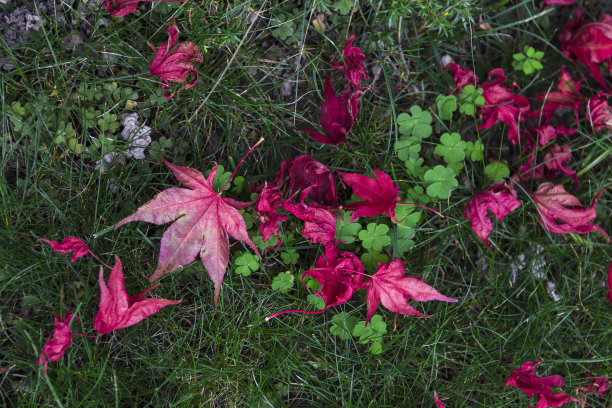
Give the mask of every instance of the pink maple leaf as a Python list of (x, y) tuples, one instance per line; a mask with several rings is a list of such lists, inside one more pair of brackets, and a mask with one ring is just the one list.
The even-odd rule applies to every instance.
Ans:
[(315, 263), (315, 268), (304, 272), (302, 280), (307, 276), (314, 278), (321, 286), (320, 290), (315, 293), (325, 301), (325, 308), (318, 313), (324, 312), (327, 308), (345, 303), (351, 298), (355, 291), (359, 289), (364, 275), (364, 271), (363, 266), (359, 259), (352, 253), (344, 251), (338, 252), (334, 245), (326, 245), (325, 254), (320, 256)]
[(486, 190), (475, 195), (469, 202), (463, 213), (463, 217), (471, 222), (472, 228), (476, 234), (486, 245), (490, 247), (488, 239), (493, 227), (486, 211), (490, 211), (498, 221), (502, 221), (505, 216), (521, 206), (521, 202), (517, 199), (517, 195), (512, 183), (508, 186), (505, 182), (494, 183), (494, 184)]
[(111, 272), (108, 282), (108, 288), (105, 282), (103, 268), (100, 268), (99, 277), (99, 282), (101, 294), (99, 309), (94, 318), (94, 327), (101, 335), (136, 324), (153, 314), (157, 313), (160, 309), (166, 306), (180, 303), (182, 301), (176, 301), (156, 298), (144, 299), (146, 295), (153, 287), (149, 288), (142, 292), (131, 297), (126, 292), (121, 261), (118, 256), (115, 256), (115, 264)]
[(133, 214), (120, 221), (115, 228), (134, 221), (142, 221), (160, 225), (175, 221), (162, 235), (158, 266), (155, 272), (150, 278), (152, 282), (180, 267), (190, 264), (199, 253), (203, 264), (215, 286), (214, 299), (216, 305), (229, 259), (229, 236), (245, 243), (259, 256), (257, 248), (249, 237), (243, 217), (238, 210), (250, 206), (250, 202), (242, 202), (229, 198), (224, 198), (212, 188), (212, 184), (217, 171), (217, 166), (206, 178), (197, 170), (173, 164), (164, 160), (180, 183), (190, 189), (170, 188), (159, 193), (151, 200), (143, 205)]
[[(278, 214), (283, 207), (284, 200), (282, 199), (283, 191), (276, 183), (266, 183), (252, 190), (252, 192), (258, 193), (255, 208), (257, 212), (257, 216), (259, 221), (259, 228), (263, 242), (267, 242), (271, 236), (279, 237), (280, 223), (286, 219), (286, 215)], [(277, 245), (282, 244), (279, 238)]]
[(566, 167), (567, 164), (571, 158), (571, 150), (568, 145), (552, 145), (544, 157), (544, 164), (550, 175), (553, 180), (557, 173), (560, 172), (572, 179), (578, 187), (577, 173), (576, 172)]
[[(45, 375), (47, 372), (48, 361), (57, 361), (63, 357), (66, 350), (71, 344), (72, 333), (70, 327), (68, 326), (72, 319), (73, 315), (71, 314), (66, 317), (65, 321), (62, 322), (59, 316), (55, 316), (55, 324), (52, 338), (46, 340), (46, 344), (42, 348), (38, 360), (37, 367), (43, 365)], [(75, 316), (75, 320), (79, 318)]]
[(343, 51), (344, 63), (333, 63), (332, 66), (341, 70), (345, 75), (351, 85), (358, 87), (361, 79), (367, 79), (368, 77), (365, 73), (365, 68), (363, 63), (366, 59), (365, 55), (361, 52), (360, 48), (353, 46), (353, 42), (356, 38), (355, 34), (352, 34), (347, 38), (345, 47)]
[(609, 242), (609, 237), (607, 233), (598, 226), (590, 223), (596, 218), (596, 211), (595, 207), (604, 190), (601, 191), (594, 199), (592, 204), (589, 208), (585, 208), (574, 195), (569, 194), (562, 185), (555, 185), (550, 182), (544, 182), (539, 185), (537, 190), (531, 195), (539, 211), (540, 218), (540, 223), (552, 233), (557, 234), (575, 233), (580, 234), (585, 234), (597, 230), (603, 233)]
[(612, 305), (612, 261), (611, 261), (609, 266), (608, 275), (608, 292), (606, 296), (606, 298)]
[(542, 92), (536, 95), (537, 99), (544, 101), (544, 105), (540, 111), (535, 111), (529, 112), (528, 116), (533, 117), (538, 117), (542, 115), (544, 119), (544, 123), (547, 124), (551, 121), (556, 111), (562, 108), (570, 108), (575, 111), (576, 119), (578, 123), (578, 108), (585, 102), (585, 98), (580, 93), (581, 83), (585, 80), (582, 78), (577, 82), (573, 81), (571, 76), (565, 69), (565, 64), (561, 68), (562, 72), (557, 85), (558, 91), (546, 92)]
[(53, 250), (63, 253), (68, 253), (73, 252), (73, 256), (69, 262), (75, 262), (79, 258), (84, 256), (88, 258), (89, 249), (85, 243), (81, 239), (74, 237), (65, 237), (60, 243), (44, 238), (38, 239), (51, 245)]
[(598, 22), (582, 22), (583, 9), (577, 7), (576, 12), (576, 19), (568, 23), (564, 28), (564, 32), (559, 35), (563, 54), (568, 58), (581, 61), (586, 67), (593, 78), (603, 86), (606, 90), (609, 89), (604, 80), (600, 70), (599, 64), (607, 60), (610, 72), (612, 75), (612, 16), (604, 14)]
[(367, 314), (366, 325), (375, 313), (380, 303), (389, 310), (398, 314), (402, 314), (423, 317), (429, 317), (414, 309), (408, 302), (409, 298), (419, 302), (424, 302), (434, 300), (449, 302), (457, 302), (457, 299), (450, 298), (441, 294), (432, 287), (423, 282), (420, 278), (411, 276), (406, 276), (405, 267), (405, 261), (396, 259), (387, 264), (379, 263), (376, 272), (371, 279), (362, 284), (360, 288), (367, 289)]
[(513, 145), (518, 144), (520, 136), (518, 120), (523, 120), (530, 107), (529, 102), (524, 96), (513, 93), (509, 90), (517, 86), (513, 84), (510, 89), (503, 86), (506, 77), (503, 69), (494, 69), (489, 72), (489, 80), (481, 85), (486, 104), (481, 109), (481, 122), (478, 127), (479, 130), (490, 128), (499, 120), (509, 126), (508, 137)]
[(529, 398), (534, 395), (538, 395), (539, 399), (536, 408), (559, 407), (570, 401), (580, 402), (580, 401), (566, 394), (560, 393), (555, 395), (550, 387), (560, 387), (564, 385), (563, 377), (557, 375), (545, 377), (540, 377), (535, 374), (535, 369), (542, 361), (541, 357), (535, 364), (530, 361), (525, 362), (520, 368), (514, 369), (504, 385), (517, 387), (527, 394)]
[(587, 118), (592, 125), (596, 132), (604, 129), (612, 129), (612, 108), (608, 103), (609, 94), (599, 91), (594, 97), (589, 99), (587, 106)]
[(301, 192), (299, 204), (294, 204), (289, 200), (284, 201), (284, 209), (290, 212), (300, 219), (304, 221), (304, 226), (301, 232), (302, 236), (310, 240), (311, 243), (320, 243), (325, 245), (333, 241), (336, 235), (336, 218), (328, 209), (314, 203), (308, 204), (304, 202), (309, 193), (310, 186)]
[(153, 2), (157, 1), (164, 2), (181, 2), (184, 0), (106, 0), (104, 3), (104, 8), (114, 17), (122, 17), (128, 14), (132, 13), (136, 11), (138, 6), (138, 3), (142, 1), (147, 2)]
[[(168, 82), (186, 83), (188, 73), (192, 73), (194, 77), (192, 81), (184, 85), (181, 89), (187, 89), (192, 87), (196, 84), (198, 77), (198, 73), (193, 64), (197, 62), (201, 63), (203, 60), (198, 48), (193, 42), (183, 42), (176, 44), (179, 32), (177, 27), (171, 25), (168, 30), (169, 39), (161, 45), (157, 51), (153, 61), (151, 62), (149, 70), (150, 75), (158, 76), (161, 80), (162, 84), (161, 89), (169, 89)], [(166, 90), (165, 95), (167, 99), (171, 99), (172, 95)]]
[(343, 206), (344, 209), (351, 210), (355, 210), (351, 216), (350, 221), (363, 216), (373, 217), (381, 214), (385, 214), (395, 220), (395, 207), (400, 199), (398, 195), (399, 191), (399, 186), (393, 184), (392, 179), (385, 173), (374, 168), (375, 179), (363, 175), (352, 173), (338, 173), (344, 181), (352, 188), (355, 195), (365, 200)]
[(320, 122), (325, 134), (310, 130), (301, 130), (314, 138), (318, 142), (330, 145), (337, 145), (341, 143), (346, 143), (346, 138), (348, 133), (351, 129), (358, 112), (358, 102), (363, 93), (357, 86), (352, 90), (350, 86), (338, 98), (332, 87), (328, 77), (326, 77), (324, 91), (324, 98), (321, 104), (320, 113)]
[(455, 83), (455, 87), (452, 92), (454, 92), (458, 89), (462, 88), (470, 84), (476, 86), (478, 82), (478, 78), (470, 68), (463, 67), (458, 64), (452, 62), (443, 67), (443, 70), (449, 70), (452, 72), (454, 81)]
[(281, 183), (286, 174), (289, 176), (289, 190), (297, 190), (310, 187), (309, 194), (309, 198), (318, 203), (334, 207), (337, 205), (336, 185), (333, 173), (322, 163), (307, 155), (301, 155), (294, 159), (285, 159), (281, 164), (281, 168), (274, 183)]
[(540, 10), (541, 11), (551, 6), (560, 5), (570, 5), (574, 4), (576, 0), (544, 0), (542, 6)]
[[(586, 393), (591, 392), (597, 393), (602, 398), (610, 389), (610, 383), (608, 379), (602, 377), (596, 378), (590, 373), (584, 373), (584, 376), (588, 378), (592, 378), (592, 385), (587, 386), (576, 389), (577, 393), (578, 392)], [(611, 271), (612, 269), (612, 263), (611, 265)]]

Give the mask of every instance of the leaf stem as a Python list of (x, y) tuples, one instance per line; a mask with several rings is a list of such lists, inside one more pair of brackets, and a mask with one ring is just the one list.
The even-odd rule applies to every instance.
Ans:
[(442, 214), (431, 208), (426, 206), (413, 203), (397, 203), (397, 205), (415, 206), (427, 209), (441, 217), (442, 218), (446, 218)]
[(238, 164), (233, 172), (230, 177), (220, 190), (218, 194), (219, 195), (223, 192), (226, 187), (230, 182), (236, 173), (238, 169), (247, 156), (259, 145), (265, 140), (262, 136), (257, 143), (252, 147), (250, 149), (243, 157)]

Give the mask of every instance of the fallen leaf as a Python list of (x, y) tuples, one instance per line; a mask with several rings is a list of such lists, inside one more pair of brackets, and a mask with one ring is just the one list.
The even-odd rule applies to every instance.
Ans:
[(606, 298), (612, 305), (612, 262), (611, 260), (608, 272), (608, 295), (607, 293)]
[[(597, 393), (602, 398), (610, 389), (610, 383), (608, 379), (600, 377), (601, 378), (596, 378), (590, 373), (584, 373), (584, 376), (588, 378), (592, 378), (592, 385), (587, 386), (576, 389), (576, 392), (580, 392), (585, 393), (592, 392)], [(612, 269), (612, 262), (611, 264), (611, 271)]]
[(558, 375), (543, 377), (538, 377), (535, 373), (535, 369), (542, 361), (541, 357), (535, 364), (530, 361), (525, 362), (520, 368), (514, 369), (504, 385), (517, 387), (527, 394), (529, 398), (534, 395), (538, 395), (539, 399), (536, 408), (559, 407), (565, 403), (571, 401), (580, 402), (580, 401), (566, 394), (560, 393), (555, 395), (550, 387), (560, 387), (564, 385), (563, 378)]
[(610, 72), (612, 75), (612, 16), (604, 13), (598, 22), (582, 22), (583, 9), (576, 7), (576, 19), (568, 23), (559, 37), (561, 44), (561, 50), (566, 57), (572, 59), (581, 61), (586, 67), (593, 78), (607, 90), (609, 89), (604, 80), (600, 70), (599, 64), (607, 60)]
[(498, 221), (502, 221), (505, 216), (521, 206), (521, 202), (517, 199), (517, 195), (512, 183), (509, 185), (503, 182), (494, 183), (494, 184), (486, 190), (475, 195), (469, 202), (463, 213), (463, 217), (471, 222), (472, 228), (476, 234), (486, 245), (490, 247), (488, 238), (493, 228), (493, 226), (488, 216), (487, 211), (489, 210)]
[(540, 219), (541, 224), (552, 233), (559, 234), (573, 233), (584, 234), (597, 230), (603, 233), (609, 242), (609, 237), (607, 233), (598, 226), (590, 223), (596, 218), (596, 211), (595, 207), (604, 190), (600, 191), (594, 199), (592, 204), (589, 208), (585, 208), (576, 197), (566, 192), (563, 185), (555, 185), (550, 182), (544, 182), (539, 185), (537, 190), (531, 195), (539, 211)]
[(182, 301), (175, 301), (164, 299), (143, 299), (146, 295), (153, 287), (149, 288), (142, 292), (131, 297), (126, 292), (121, 260), (115, 255), (115, 264), (111, 272), (108, 282), (108, 288), (104, 280), (104, 276), (103, 267), (100, 268), (99, 277), (99, 281), (101, 296), (98, 311), (94, 318), (94, 328), (102, 335), (113, 331), (131, 326), (138, 323), (166, 306), (180, 303)]
[(540, 10), (541, 11), (551, 6), (560, 5), (570, 5), (574, 4), (576, 0), (544, 0), (542, 6)]
[[(176, 44), (179, 32), (177, 27), (171, 25), (168, 30), (169, 39), (161, 45), (157, 51), (153, 61), (151, 62), (149, 70), (150, 75), (158, 76), (161, 80), (162, 84), (161, 89), (169, 89), (168, 82), (186, 83), (188, 73), (192, 73), (194, 77), (192, 81), (184, 85), (181, 89), (187, 89), (193, 87), (196, 83), (198, 79), (198, 73), (193, 64), (197, 62), (201, 63), (203, 60), (198, 48), (193, 42), (183, 42)], [(167, 99), (171, 99), (172, 94), (166, 90), (165, 95)]]
[(358, 217), (366, 216), (373, 217), (382, 214), (389, 216), (395, 221), (395, 207), (400, 199), (398, 195), (399, 191), (399, 186), (393, 184), (392, 179), (385, 173), (374, 168), (375, 179), (358, 174), (352, 173), (338, 173), (346, 184), (352, 187), (354, 195), (365, 200), (343, 206), (344, 210), (355, 210), (350, 217), (351, 222)]
[[(72, 332), (68, 325), (72, 319), (73, 315), (71, 314), (66, 317), (64, 323), (59, 316), (55, 316), (55, 324), (52, 338), (46, 340), (46, 344), (42, 348), (38, 360), (37, 367), (43, 365), (45, 375), (47, 372), (48, 361), (57, 361), (64, 356), (64, 353), (71, 343)], [(75, 320), (79, 318), (75, 316)]]
[(258, 194), (255, 206), (259, 223), (259, 229), (263, 242), (267, 242), (272, 235), (280, 239), (277, 241), (277, 246), (282, 243), (279, 236), (280, 227), (280, 223), (287, 219), (286, 215), (279, 214), (279, 211), (283, 209), (283, 204), (285, 200), (282, 199), (283, 191), (276, 183), (265, 183), (251, 191)]
[(353, 46), (353, 42), (356, 38), (355, 34), (350, 34), (347, 39), (345, 47), (343, 51), (344, 63), (333, 63), (332, 66), (341, 70), (345, 75), (351, 85), (358, 87), (361, 79), (367, 79), (368, 77), (365, 73), (365, 68), (363, 64), (366, 59), (365, 55), (361, 52), (360, 48)]
[(405, 261), (396, 259), (387, 264), (379, 263), (377, 271), (370, 279), (361, 285), (361, 289), (367, 289), (367, 315), (366, 324), (375, 313), (380, 303), (389, 310), (398, 314), (402, 314), (423, 317), (429, 317), (414, 309), (408, 302), (409, 298), (419, 302), (424, 302), (434, 300), (449, 302), (457, 302), (457, 299), (450, 298), (442, 295), (432, 287), (423, 282), (417, 277), (409, 276), (405, 276)]
[(434, 400), (438, 408), (445, 408), (443, 404), (438, 397), (436, 392), (434, 392)]
[(134, 221), (142, 221), (159, 225), (175, 221), (162, 235), (158, 267), (150, 279), (151, 283), (179, 267), (187, 265), (193, 261), (199, 253), (201, 261), (215, 286), (214, 303), (217, 304), (222, 282), (229, 262), (229, 236), (248, 244), (259, 257), (257, 248), (248, 235), (244, 219), (238, 210), (250, 206), (249, 202), (240, 202), (230, 198), (224, 198), (211, 187), (218, 168), (213, 169), (206, 178), (197, 170), (173, 164), (164, 160), (180, 183), (189, 188), (169, 188), (159, 193), (150, 201), (142, 206), (133, 214), (120, 221), (115, 228)]
[(575, 111), (576, 117), (576, 122), (578, 122), (578, 108), (585, 102), (585, 98), (580, 93), (581, 83), (586, 79), (582, 78), (577, 82), (573, 81), (571, 76), (565, 69), (565, 64), (561, 68), (562, 72), (557, 85), (558, 91), (546, 92), (542, 92), (536, 95), (537, 99), (544, 101), (544, 104), (541, 110), (529, 112), (529, 117), (538, 117), (542, 116), (544, 119), (544, 124), (548, 124), (552, 119), (556, 111), (561, 108), (571, 108)]
[(294, 191), (305, 188), (310, 187), (309, 193), (308, 197), (317, 203), (333, 207), (337, 206), (336, 184), (333, 173), (322, 163), (307, 155), (302, 155), (292, 159), (285, 159), (281, 164), (281, 169), (277, 175), (274, 183), (279, 183), (279, 179), (284, 179), (286, 174), (289, 178), (289, 189)]
[(599, 91), (595, 97), (589, 99), (587, 107), (587, 118), (592, 125), (596, 132), (604, 129), (608, 129), (612, 130), (612, 108), (608, 103), (609, 94)]
[(305, 204), (305, 198), (308, 197), (310, 186), (301, 192), (299, 204), (294, 204), (289, 200), (284, 201), (284, 209), (290, 212), (297, 217), (304, 221), (304, 226), (301, 232), (302, 236), (310, 240), (311, 243), (320, 243), (326, 245), (334, 240), (336, 233), (336, 217), (326, 208), (319, 206), (315, 203)]
[(55, 251), (63, 253), (68, 253), (73, 252), (73, 256), (69, 262), (75, 262), (79, 258), (84, 256), (88, 258), (89, 249), (85, 243), (81, 239), (74, 237), (65, 237), (60, 243), (44, 238), (38, 240), (50, 244)]
[(442, 68), (444, 70), (449, 70), (452, 72), (454, 81), (455, 83), (455, 87), (452, 92), (454, 92), (458, 89), (462, 88), (470, 84), (476, 86), (478, 82), (478, 78), (471, 69), (461, 66), (453, 62), (451, 62)]
[(553, 180), (557, 173), (560, 172), (574, 181), (577, 187), (578, 183), (576, 172), (566, 167), (567, 164), (571, 158), (571, 150), (568, 145), (552, 145), (544, 157), (544, 165)]
[(104, 8), (114, 17), (122, 17), (128, 14), (135, 12), (137, 9), (139, 2), (154, 2), (158, 1), (162, 2), (181, 2), (184, 0), (106, 0), (104, 3)]

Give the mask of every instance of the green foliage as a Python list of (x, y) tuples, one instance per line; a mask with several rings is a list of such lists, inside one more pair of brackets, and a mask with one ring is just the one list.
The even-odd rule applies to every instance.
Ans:
[(361, 230), (359, 233), (359, 238), (362, 242), (363, 247), (368, 250), (372, 250), (378, 252), (382, 250), (382, 248), (390, 244), (392, 239), (387, 235), (389, 231), (389, 227), (384, 224), (369, 223), (366, 230)]
[[(217, 167), (217, 172), (213, 181), (213, 189), (218, 192), (220, 192), (221, 188), (228, 182), (231, 176), (232, 172), (228, 171), (226, 172), (223, 165), (219, 164)], [(226, 187), (225, 185), (224, 191), (229, 189), (232, 183), (228, 183)], [(207, 172), (207, 177), (211, 173)], [(213, 169), (214, 171), (214, 166)]]
[(155, 161), (161, 162), (162, 158), (167, 157), (172, 148), (174, 144), (173, 138), (160, 137), (158, 140), (152, 141), (149, 150), (149, 154)]
[(242, 176), (236, 176), (231, 182), (235, 185), (234, 186), (231, 190), (232, 193), (238, 196), (245, 190), (245, 186), (246, 186), (245, 182), (245, 178)]
[(483, 160), (484, 146), (479, 139), (477, 141), (473, 143), (470, 141), (466, 142), (466, 146), (465, 153), (468, 158), (472, 161), (479, 161)]
[(358, 7), (359, 4), (359, 0), (339, 0), (332, 4), (331, 9), (343, 15), (347, 15), (352, 11), (353, 7), (353, 6)]
[(395, 212), (397, 221), (395, 231), (395, 236), (396, 242), (393, 248), (395, 258), (402, 257), (405, 253), (413, 247), (415, 243), (412, 239), (416, 233), (416, 228), (421, 218), (421, 212), (415, 211), (416, 206), (397, 205)]
[(473, 85), (469, 84), (462, 88), (459, 97), (459, 109), (461, 113), (471, 116), (474, 116), (477, 106), (480, 107), (485, 105), (485, 99), (483, 95), (484, 90), (481, 88), (477, 88)]
[(421, 150), (421, 140), (417, 137), (403, 137), (396, 143), (395, 147), (399, 160), (405, 161), (409, 160), (414, 161), (418, 159), (419, 154)]
[(413, 136), (421, 140), (430, 136), (433, 130), (431, 126), (432, 116), (429, 112), (422, 110), (419, 106), (415, 105), (410, 108), (410, 114), (406, 113), (402, 113), (397, 116), (397, 123), (399, 127), (399, 132), (405, 136)]
[(365, 344), (371, 342), (370, 351), (373, 354), (378, 354), (382, 351), (383, 335), (387, 333), (386, 324), (380, 315), (374, 314), (366, 328), (365, 321), (359, 321), (354, 327), (352, 335), (359, 338), (358, 343)]
[(255, 236), (251, 239), (260, 250), (264, 250), (270, 247), (276, 247), (276, 246), (278, 242), (278, 237), (274, 236), (270, 236), (268, 240), (264, 242), (261, 236)]
[(336, 239), (342, 241), (346, 244), (350, 244), (354, 243), (358, 235), (362, 228), (362, 226), (358, 221), (350, 222), (350, 215), (353, 213), (342, 210), (337, 218), (336, 223)]
[(272, 281), (271, 288), (276, 291), (283, 293), (287, 293), (292, 289), (294, 285), (295, 279), (294, 275), (288, 271), (286, 272), (282, 272), (277, 275)]
[(350, 338), (353, 331), (358, 321), (358, 317), (352, 316), (345, 312), (337, 314), (332, 318), (332, 325), (330, 329), (330, 333), (340, 337), (341, 340), (346, 340)]
[(457, 99), (455, 95), (447, 95), (449, 96), (442, 95), (438, 95), (436, 99), (436, 104), (438, 109), (438, 113), (439, 117), (443, 120), (451, 120), (454, 112), (457, 110)]
[(302, 18), (300, 15), (298, 10), (288, 5), (288, 7), (284, 7), (282, 10), (275, 13), (270, 20), (270, 26), (274, 27), (271, 31), (272, 36), (273, 36), (284, 42), (288, 45), (296, 44), (298, 40), (297, 36), (302, 30)]
[(446, 133), (442, 134), (440, 139), (441, 145), (436, 146), (435, 151), (438, 155), (442, 156), (447, 164), (456, 163), (465, 159), (466, 142), (461, 140), (461, 136), (457, 133), (453, 132), (454, 133)]
[(289, 265), (293, 265), (297, 264), (299, 258), (299, 254), (297, 253), (295, 249), (290, 249), (285, 252), (281, 252), (281, 257), (284, 263)]
[(406, 191), (406, 198), (408, 202), (424, 205), (428, 205), (431, 201), (430, 197), (425, 193), (425, 189), (421, 186), (418, 185), (411, 188)]
[(307, 302), (312, 305), (317, 310), (321, 310), (325, 309), (325, 302), (323, 298), (314, 294), (309, 294), (307, 297)]
[(429, 184), (426, 191), (428, 195), (432, 198), (448, 199), (451, 193), (458, 185), (455, 172), (452, 168), (445, 167), (441, 165), (437, 165), (432, 169), (428, 170), (425, 174), (424, 179)]
[(360, 259), (366, 271), (376, 271), (378, 263), (385, 263), (389, 261), (388, 255), (382, 253), (378, 251), (368, 251), (361, 255)]
[(543, 66), (540, 60), (543, 58), (544, 54), (542, 51), (537, 51), (532, 47), (528, 45), (524, 45), (524, 53), (517, 53), (513, 54), (513, 61), (512, 65), (514, 69), (518, 71), (523, 71), (527, 75), (531, 75), (537, 70), (543, 69)]
[(502, 162), (495, 161), (490, 163), (485, 166), (484, 172), (487, 178), (495, 182), (497, 182), (502, 180), (510, 175), (510, 171), (507, 165)]
[(245, 276), (249, 276), (252, 272), (258, 270), (260, 266), (258, 258), (250, 252), (245, 252), (236, 258), (234, 264), (237, 266), (235, 270), (238, 274)]

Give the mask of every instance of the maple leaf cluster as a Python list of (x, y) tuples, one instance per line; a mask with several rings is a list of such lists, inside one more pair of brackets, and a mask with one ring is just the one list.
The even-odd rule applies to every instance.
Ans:
[[(493, 226), (488, 217), (488, 210), (500, 221), (521, 205), (513, 183), (544, 179), (530, 195), (538, 211), (538, 217), (542, 226), (552, 234), (578, 233), (584, 234), (597, 230), (603, 233), (609, 241), (608, 234), (593, 222), (597, 216), (595, 206), (602, 193), (597, 194), (590, 206), (586, 209), (575, 196), (567, 192), (561, 184), (552, 184), (557, 176), (562, 175), (571, 179), (578, 189), (579, 184), (576, 171), (568, 167), (572, 154), (568, 145), (557, 142), (557, 137), (573, 135), (577, 128), (554, 123), (557, 111), (568, 109), (575, 111), (575, 125), (578, 126), (580, 111), (587, 118), (595, 131), (612, 128), (612, 109), (607, 102), (611, 94), (601, 91), (589, 98), (581, 94), (581, 84), (585, 79), (574, 81), (563, 65), (556, 90), (537, 93), (533, 98), (544, 102), (540, 109), (532, 110), (528, 99), (514, 92), (519, 87), (515, 84), (505, 87), (506, 77), (502, 69), (492, 69), (488, 75), (489, 80), (481, 84), (473, 71), (453, 62), (444, 67), (452, 72), (455, 85), (453, 92), (461, 92), (462, 87), (469, 84), (479, 86), (483, 91), (485, 105), (479, 109), (480, 123), (478, 129), (486, 129), (501, 121), (508, 126), (508, 138), (513, 146), (523, 142), (525, 146), (521, 154), (525, 160), (508, 183), (496, 183), (473, 197), (464, 211), (464, 218), (470, 221), (474, 232), (488, 247)], [(576, 19), (567, 24), (559, 38), (563, 52), (567, 57), (581, 61), (588, 69), (590, 73), (604, 88), (608, 89), (601, 74), (599, 65), (612, 57), (612, 17), (606, 14), (597, 22), (582, 22), (582, 10), (578, 8)], [(543, 7), (573, 4), (573, 1), (551, 1), (544, 2)], [(537, 123), (520, 125), (531, 118), (537, 118)], [(543, 151), (542, 161), (538, 164), (538, 156)]]

